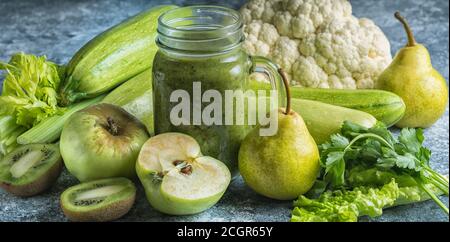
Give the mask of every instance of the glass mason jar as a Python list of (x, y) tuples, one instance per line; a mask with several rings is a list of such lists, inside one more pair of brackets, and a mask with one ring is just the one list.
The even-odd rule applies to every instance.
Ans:
[[(214, 93), (225, 97), (225, 91), (230, 90), (234, 91), (239, 90), (245, 91), (249, 89), (248, 84), (250, 74), (254, 72), (261, 72), (268, 76), (274, 90), (283, 85), (276, 65), (263, 57), (252, 57), (246, 54), (241, 46), (244, 39), (242, 18), (240, 14), (234, 10), (223, 7), (213, 6), (189, 6), (175, 9), (167, 12), (159, 18), (157, 43), (160, 48), (154, 59), (153, 68), (153, 97), (155, 133), (178, 132), (187, 134), (195, 138), (200, 145), (203, 154), (213, 157), (223, 162), (229, 167), (233, 177), (238, 173), (237, 165), (239, 146), (251, 127), (247, 124), (225, 124), (225, 122), (210, 124), (205, 124), (198, 116), (211, 99), (206, 101), (201, 99), (206, 90), (214, 90)], [(171, 110), (179, 104), (179, 95), (174, 101), (171, 95), (177, 90), (182, 90), (184, 94), (188, 94), (190, 101), (187, 118), (182, 122), (171, 122)], [(222, 101), (221, 110), (225, 114), (225, 101)]]

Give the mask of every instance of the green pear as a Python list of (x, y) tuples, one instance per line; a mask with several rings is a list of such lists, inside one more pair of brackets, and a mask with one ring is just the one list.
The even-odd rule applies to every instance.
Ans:
[(395, 16), (403, 25), (406, 31), (408, 38), (408, 44), (397, 53), (393, 61), (387, 69), (382, 73), (377, 81), (377, 88), (393, 92), (402, 97), (406, 105), (406, 111), (404, 117), (395, 125), (399, 127), (420, 127), (425, 128), (430, 126), (436, 122), (444, 113), (447, 105), (448, 95), (448, 89), (445, 79), (433, 68), (429, 53), (425, 46), (416, 42), (413, 34), (406, 20), (396, 11)]
[(267, 197), (280, 200), (292, 200), (305, 193), (313, 186), (319, 171), (319, 150), (313, 138), (310, 134), (301, 116), (290, 109), (290, 95), (289, 88), (285, 80), (287, 99), (287, 105), (286, 109), (280, 109), (278, 113), (278, 132), (273, 136), (260, 136), (259, 127), (251, 131), (242, 142), (239, 153), (239, 169), (242, 176), (247, 185), (260, 194)]

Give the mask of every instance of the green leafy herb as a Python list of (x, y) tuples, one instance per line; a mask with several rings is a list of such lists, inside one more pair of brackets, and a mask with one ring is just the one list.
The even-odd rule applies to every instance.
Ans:
[(4, 70), (6, 74), (3, 85), (2, 95), (0, 97), (0, 115), (4, 116), (9, 115), (13, 117), (18, 125), (29, 128), (37, 124), (44, 119), (50, 116), (61, 113), (61, 109), (57, 105), (57, 92), (62, 78), (63, 72), (62, 68), (54, 63), (47, 61), (45, 56), (38, 57), (33, 55), (28, 55), (23, 53), (19, 53), (12, 56), (8, 64), (0, 62), (0, 70)]
[(331, 141), (320, 146), (321, 154), (321, 165), (324, 170), (324, 174), (323, 179), (334, 189), (344, 188), (348, 185), (346, 181), (348, 171), (353, 167), (360, 165), (367, 167), (377, 167), (378, 169), (391, 170), (401, 175), (408, 176), (412, 178), (416, 183), (418, 187), (430, 197), (448, 214), (449, 210), (437, 197), (433, 191), (429, 189), (429, 184), (433, 185), (437, 188), (444, 194), (448, 196), (449, 185), (447, 179), (432, 169), (429, 165), (429, 160), (432, 152), (423, 146), (424, 136), (422, 130), (418, 129), (403, 129), (398, 138), (395, 138), (389, 130), (381, 123), (372, 128), (366, 128), (349, 122), (345, 122), (340, 133), (332, 136)]

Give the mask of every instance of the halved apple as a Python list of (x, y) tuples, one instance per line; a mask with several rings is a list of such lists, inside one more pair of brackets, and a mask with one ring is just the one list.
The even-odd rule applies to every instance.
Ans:
[(199, 213), (211, 207), (218, 202), (226, 190), (231, 180), (231, 175), (226, 165), (214, 158), (202, 155), (199, 145), (196, 140), (187, 135), (179, 133), (164, 133), (151, 138), (145, 143), (140, 152), (136, 166), (137, 173), (145, 189), (148, 200), (155, 209), (161, 212), (173, 215), (185, 215)]

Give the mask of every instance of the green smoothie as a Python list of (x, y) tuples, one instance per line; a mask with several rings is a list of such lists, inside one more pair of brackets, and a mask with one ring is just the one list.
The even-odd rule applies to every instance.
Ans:
[[(156, 54), (153, 69), (154, 124), (156, 134), (168, 132), (179, 132), (187, 134), (195, 138), (199, 143), (202, 149), (203, 154), (213, 157), (225, 163), (230, 169), (234, 177), (238, 171), (237, 166), (239, 146), (241, 142), (250, 129), (248, 125), (225, 125), (225, 90), (241, 90), (245, 91), (247, 88), (247, 78), (251, 68), (251, 62), (249, 58), (240, 48), (236, 49), (227, 53), (210, 56), (183, 56), (170, 54), (166, 52), (160, 51)], [(223, 116), (222, 121), (222, 125), (205, 125), (203, 123), (199, 125), (193, 125), (193, 82), (201, 82), (202, 95), (207, 90), (213, 89), (219, 91), (223, 97), (222, 106)], [(182, 125), (176, 126), (171, 123), (170, 116), (171, 109), (179, 103), (170, 101), (170, 97), (172, 92), (179, 89), (187, 91), (190, 95), (191, 101), (191, 120), (190, 125)], [(202, 103), (202, 110), (210, 104), (208, 103)]]

